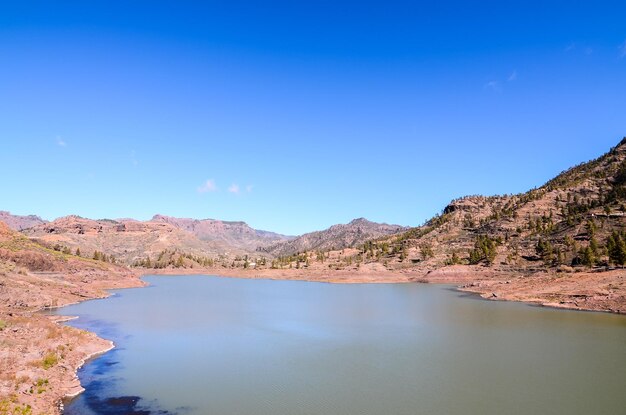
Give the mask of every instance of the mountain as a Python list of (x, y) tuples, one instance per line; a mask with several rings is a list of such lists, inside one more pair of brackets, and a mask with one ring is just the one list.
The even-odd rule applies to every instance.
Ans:
[(19, 231), (30, 228), (37, 225), (43, 224), (48, 222), (38, 216), (34, 215), (23, 216), (17, 215), (13, 215), (7, 211), (0, 211), (0, 222), (3, 222), (8, 225), (8, 227), (14, 230)]
[(285, 256), (313, 250), (329, 250), (349, 248), (363, 244), (365, 241), (402, 232), (408, 228), (397, 225), (390, 225), (382, 223), (377, 223), (369, 221), (363, 218), (358, 218), (347, 224), (342, 224), (334, 225), (325, 230), (308, 233), (291, 240), (278, 243), (264, 247), (259, 247), (259, 251), (271, 254), (273, 256)]
[(374, 262), (385, 264), (387, 269), (396, 270), (413, 268), (431, 270), (454, 264), (482, 265), (498, 271), (525, 273), (553, 269), (563, 272), (621, 265), (626, 262), (626, 137), (619, 144), (601, 157), (565, 171), (542, 186), (522, 194), (497, 196), (468, 196), (453, 201), (443, 209), (442, 214), (431, 219), (425, 225), (385, 238), (369, 241), (352, 257), (343, 256), (336, 266), (341, 267), (347, 264)]
[(229, 246), (240, 250), (254, 252), (257, 247), (264, 247), (292, 239), (292, 236), (281, 235), (276, 233), (254, 229), (244, 222), (240, 221), (224, 221), (212, 219), (202, 219), (178, 218), (157, 214), (152, 218), (151, 222), (165, 223), (169, 224), (177, 228), (192, 233), (200, 240), (219, 243), (225, 246)]
[(186, 254), (204, 257), (216, 257), (220, 255), (241, 254), (245, 251), (218, 241), (204, 241), (197, 238), (194, 234), (162, 221), (151, 221), (143, 222), (130, 219), (118, 220), (96, 220), (88, 219), (77, 216), (66, 216), (45, 224), (41, 224), (26, 230), (22, 233), (48, 246), (60, 245), (68, 248), (72, 253), (79, 249), (82, 255), (90, 257), (97, 255), (96, 251), (110, 257), (114, 257), (116, 261), (129, 265), (149, 257), (153, 259), (166, 250), (176, 250)]

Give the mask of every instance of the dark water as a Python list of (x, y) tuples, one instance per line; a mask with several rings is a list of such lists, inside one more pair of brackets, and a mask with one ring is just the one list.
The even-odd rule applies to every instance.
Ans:
[(117, 291), (110, 299), (90, 301), (60, 309), (59, 314), (81, 316), (71, 324), (115, 341), (119, 347), (86, 365), (78, 374), (87, 391), (68, 405), (66, 414), (249, 414), (270, 415), (319, 414), (339, 415), (422, 414), (626, 414), (626, 317), (606, 314), (554, 310), (515, 303), (489, 302), (461, 295), (443, 286), (415, 284), (375, 285), (338, 285), (289, 281), (248, 280), (200, 276), (146, 277), (151, 287)]

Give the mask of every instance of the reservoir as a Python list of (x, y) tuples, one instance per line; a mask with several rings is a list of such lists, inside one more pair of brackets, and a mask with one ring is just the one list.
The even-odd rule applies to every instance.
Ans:
[(58, 314), (79, 316), (69, 324), (114, 341), (117, 348), (87, 363), (78, 373), (86, 392), (66, 404), (66, 414), (126, 414), (309, 415), (534, 414), (626, 414), (626, 316), (558, 310), (510, 302), (487, 301), (457, 292), (448, 286), (421, 284), (329, 284), (309, 282), (239, 279), (209, 276), (147, 276), (149, 287), (114, 291), (111, 298), (83, 302), (57, 310)]

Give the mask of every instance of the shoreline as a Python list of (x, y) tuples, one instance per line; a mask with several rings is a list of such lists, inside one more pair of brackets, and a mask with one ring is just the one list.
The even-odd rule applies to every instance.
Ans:
[(460, 265), (429, 270), (377, 271), (329, 270), (291, 270), (254, 269), (250, 270), (217, 268), (169, 269), (149, 269), (142, 273), (141, 277), (148, 275), (214, 275), (222, 277), (253, 279), (291, 280), (345, 284), (408, 283), (430, 283), (455, 285), (457, 290), (478, 295), (488, 301), (515, 301), (529, 304), (566, 310), (603, 312), (626, 315), (626, 270), (614, 270), (601, 272), (561, 273), (538, 272), (527, 274)]
[[(98, 337), (95, 333), (77, 329), (64, 324), (77, 317), (40, 313), (45, 310), (56, 309), (90, 300), (103, 299), (112, 295), (109, 290), (146, 287), (147, 283), (142, 278), (148, 275), (214, 275), (220, 277), (252, 279), (291, 280), (340, 284), (376, 284), (423, 283), (451, 285), (456, 292), (480, 296), (483, 300), (512, 301), (564, 310), (603, 312), (626, 315), (626, 270), (574, 273), (565, 274), (540, 272), (524, 274), (471, 266), (451, 266), (437, 269), (410, 269), (391, 271), (378, 269), (344, 270), (314, 269), (232, 269), (220, 268), (156, 269), (134, 270), (92, 283), (80, 281), (70, 294), (55, 285), (47, 285), (47, 297), (55, 300), (53, 305), (40, 305), (30, 309), (5, 309), (0, 316), (10, 323), (2, 332), (7, 338), (4, 346), (9, 348), (4, 354), (9, 356), (14, 371), (13, 380), (15, 386), (7, 397), (18, 396), (37, 413), (61, 413), (65, 405), (85, 390), (78, 379), (78, 370), (92, 359), (113, 349), (115, 345), (112, 341)], [(19, 381), (29, 375), (30, 382), (43, 376), (50, 381), (45, 393), (38, 395), (28, 394), (31, 383)], [(51, 351), (64, 356), (56, 366), (43, 370), (32, 365)]]
[[(223, 278), (254, 279), (285, 281), (295, 281), (340, 284), (393, 284), (416, 283), (448, 285), (456, 292), (470, 295), (484, 301), (510, 301), (523, 303), (529, 306), (552, 308), (558, 310), (569, 311), (599, 312), (626, 315), (626, 310), (618, 309), (607, 309), (598, 307), (592, 303), (588, 307), (580, 306), (576, 303), (562, 303), (548, 302), (540, 298), (517, 298), (513, 296), (500, 296), (491, 291), (480, 283), (488, 281), (498, 284), (508, 284), (509, 279), (499, 278), (495, 281), (491, 272), (482, 273), (478, 271), (465, 269), (458, 273), (458, 267), (452, 271), (442, 269), (423, 272), (390, 272), (383, 276), (379, 273), (329, 272), (313, 272), (285, 270), (250, 270), (213, 268), (195, 269), (149, 269), (137, 276), (142, 282), (141, 286), (127, 288), (141, 288), (147, 286), (143, 278), (147, 276), (161, 276), (208, 275)], [(75, 377), (79, 384), (79, 389), (72, 393), (67, 393), (59, 403), (63, 408), (63, 401), (69, 402), (86, 390), (80, 384), (77, 373), (79, 369), (92, 359), (104, 354), (116, 347), (112, 341), (104, 339), (109, 342), (110, 346), (86, 356), (75, 369)], [(54, 323), (60, 324), (78, 318), (70, 316), (62, 317)], [(515, 277), (504, 273), (498, 273), (500, 277)], [(110, 296), (91, 298), (82, 301), (109, 297)], [(72, 304), (67, 304), (57, 308), (65, 307)]]
[(103, 299), (112, 295), (108, 290), (126, 288), (141, 287), (145, 285), (136, 272), (126, 269), (98, 270), (89, 269), (84, 271), (62, 272), (51, 275), (37, 272), (9, 275), (0, 275), (0, 344), (0, 405), (10, 413), (61, 414), (67, 401), (85, 391), (78, 377), (78, 370), (92, 359), (107, 352), (116, 346), (112, 342), (102, 338), (91, 332), (75, 328), (64, 324), (78, 317), (69, 315), (53, 314), (49, 311), (90, 300)]
[[(78, 371), (84, 366), (92, 360), (112, 350), (116, 347), (115, 343), (111, 340), (103, 338), (91, 331), (86, 331), (97, 338), (98, 342), (103, 341), (105, 342), (102, 348), (97, 349), (83, 356), (74, 367), (73, 372), (74, 377), (71, 382), (73, 390), (66, 392), (63, 396), (58, 399), (57, 407), (59, 408), (59, 413), (63, 413), (65, 405), (84, 392), (85, 390), (78, 376)], [(82, 303), (83, 302), (110, 298), (112, 295), (110, 290), (138, 288), (143, 288), (147, 286), (141, 274), (135, 274), (133, 280), (139, 282), (139, 285), (119, 286), (108, 288), (104, 288), (104, 295), (87, 298), (81, 300), (47, 308), (36, 312), (40, 312), (46, 310), (59, 310), (65, 307)], [(81, 330), (65, 324), (70, 321), (77, 320), (80, 316), (69, 316), (53, 314), (51, 317), (59, 317), (55, 319), (52, 319), (53, 323), (63, 327), (68, 327), (72, 329)]]
[[(586, 307), (575, 303), (564, 303), (548, 302), (541, 298), (517, 298), (513, 296), (500, 296), (491, 291), (481, 284), (487, 281), (498, 284), (502, 284), (504, 278), (499, 278), (494, 281), (493, 272), (468, 269), (458, 272), (458, 268), (463, 266), (445, 267), (437, 270), (400, 272), (388, 272), (383, 275), (379, 272), (366, 272), (362, 273), (350, 271), (338, 272), (332, 270), (311, 272), (300, 270), (249, 270), (214, 268), (192, 269), (148, 269), (145, 273), (136, 274), (135, 278), (142, 282), (140, 286), (114, 287), (110, 289), (139, 288), (147, 286), (142, 277), (151, 275), (162, 276), (193, 275), (212, 275), (223, 278), (256, 279), (312, 282), (338, 284), (392, 284), (415, 283), (450, 285), (456, 292), (474, 295), (485, 301), (511, 301), (524, 303), (530, 306), (545, 307), (566, 311), (602, 312), (615, 314), (626, 315), (626, 309), (608, 309), (599, 307), (593, 303)], [(115, 344), (110, 340), (102, 339), (109, 342), (109, 346), (85, 356), (74, 370), (74, 375), (79, 384), (80, 389), (75, 392), (69, 392), (61, 399), (60, 406), (65, 401), (69, 401), (79, 395), (85, 390), (80, 383), (77, 373), (79, 369), (93, 359), (115, 348)], [(54, 308), (60, 308), (85, 301), (108, 298), (110, 294), (104, 296), (88, 298), (72, 303), (60, 305)], [(59, 325), (77, 318), (76, 316), (61, 316), (54, 323)], [(514, 277), (505, 273), (496, 273), (501, 277)], [(453, 268), (451, 272), (444, 268)]]

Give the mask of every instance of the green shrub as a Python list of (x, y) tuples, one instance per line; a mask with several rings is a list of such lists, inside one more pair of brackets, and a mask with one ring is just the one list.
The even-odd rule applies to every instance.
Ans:
[(56, 354), (52, 352), (49, 352), (43, 359), (41, 363), (42, 367), (47, 370), (54, 366), (58, 363), (58, 358)]

